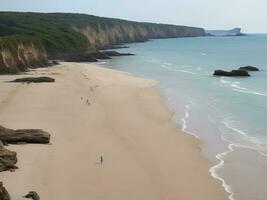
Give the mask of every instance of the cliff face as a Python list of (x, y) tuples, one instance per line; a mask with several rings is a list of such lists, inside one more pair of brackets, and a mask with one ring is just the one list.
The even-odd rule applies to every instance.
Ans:
[(27, 43), (19, 43), (15, 46), (13, 48), (7, 47), (0, 47), (0, 74), (12, 73), (16, 73), (21, 71), (25, 71), (29, 68), (31, 68), (42, 67), (47, 66), (48, 63), (45, 49), (42, 47), (33, 43), (34, 42), (31, 42)]
[(157, 24), (131, 23), (122, 23), (120, 24), (98, 24), (94, 26), (90, 25), (80, 28), (73, 26), (73, 29), (85, 35), (89, 42), (89, 46), (100, 48), (104, 48), (109, 46), (118, 44), (122, 43), (137, 42), (147, 41), (148, 39), (165, 38), (185, 37), (189, 37), (204, 36), (205, 34), (204, 29), (198, 28), (180, 26), (166, 25)]
[(206, 35), (204, 29), (191, 27), (150, 23), (142, 23), (123, 20), (100, 17), (83, 14), (59, 13), (32, 13), (10, 12), (0, 12), (0, 73), (14, 73), (27, 70), (29, 68), (41, 67), (47, 65), (47, 54), (49, 58), (58, 59), (67, 55), (91, 51), (95, 52), (99, 49), (108, 48), (114, 45), (124, 43), (148, 41), (148, 39), (163, 38), (188, 37), (202, 36)]

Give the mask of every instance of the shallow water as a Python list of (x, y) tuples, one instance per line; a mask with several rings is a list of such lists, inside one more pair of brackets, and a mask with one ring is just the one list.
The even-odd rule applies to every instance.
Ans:
[[(166, 103), (176, 114), (173, 121), (181, 126), (182, 130), (199, 138), (203, 141), (202, 152), (214, 163), (214, 167), (210, 169), (211, 174), (222, 181), (226, 190), (231, 193), (230, 199), (243, 200), (267, 200), (267, 192), (264, 188), (267, 184), (267, 35), (251, 35), (246, 37), (210, 37), (169, 39), (154, 40), (149, 42), (130, 44), (130, 49), (120, 49), (121, 52), (135, 53), (136, 56), (120, 57), (100, 63), (102, 66), (129, 72), (142, 77), (155, 79), (160, 81), (157, 89), (166, 99)], [(260, 68), (261, 72), (251, 72), (251, 78), (213, 77), (212, 74), (215, 69), (233, 70), (246, 65), (252, 65)]]

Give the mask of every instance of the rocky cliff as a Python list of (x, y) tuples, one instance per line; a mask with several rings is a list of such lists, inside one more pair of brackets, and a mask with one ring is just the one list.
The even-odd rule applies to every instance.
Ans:
[(122, 43), (137, 42), (141, 42), (149, 40), (147, 39), (166, 38), (185, 37), (189, 37), (204, 36), (205, 32), (203, 29), (199, 28), (169, 25), (156, 24), (144, 23), (115, 23), (111, 24), (98, 24), (93, 26), (89, 24), (89, 25), (81, 28), (74, 26), (71, 27), (86, 36), (89, 42), (89, 45), (98, 48), (103, 48)]
[(135, 42), (141, 42), (149, 40), (147, 39), (164, 38), (187, 37), (203, 36), (206, 34), (204, 29), (191, 27), (150, 23), (142, 23), (116, 19), (106, 18), (82, 14), (58, 13), (31, 13), (9, 12), (0, 12), (0, 73), (13, 73), (21, 71), (25, 71), (29, 68), (47, 66), (47, 57), (55, 59), (63, 57), (70, 54), (84, 52), (89, 50), (95, 52), (99, 49), (105, 49), (117, 44)]
[(13, 46), (4, 45), (0, 46), (0, 74), (15, 73), (23, 71), (27, 71), (30, 68), (42, 67), (47, 66), (48, 62), (45, 49), (41, 46), (36, 44), (32, 41), (30, 42), (20, 42), (13, 44)]

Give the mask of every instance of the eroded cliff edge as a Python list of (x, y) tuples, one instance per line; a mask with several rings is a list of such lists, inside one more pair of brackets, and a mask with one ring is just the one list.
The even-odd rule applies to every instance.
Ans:
[(93, 25), (88, 25), (84, 27), (77, 27), (73, 26), (74, 29), (87, 37), (90, 46), (100, 48), (110, 47), (108, 46), (113, 45), (124, 43), (135, 42), (143, 42), (149, 39), (164, 38), (189, 37), (204, 36), (205, 34), (204, 30), (198, 28), (186, 27), (169, 25), (155, 24), (133, 23), (131, 22), (127, 23), (123, 23), (113, 24), (112, 25), (104, 24), (97, 24), (96, 28), (91, 26)]
[(31, 13), (9, 12), (0, 12), (0, 73), (14, 73), (29, 70), (27, 69), (31, 68), (48, 66), (48, 59), (52, 58), (54, 59), (61, 58), (70, 54), (84, 52), (96, 52), (100, 49), (108, 48), (118, 44), (134, 42), (143, 42), (149, 39), (164, 38), (189, 37), (205, 36), (205, 30), (201, 28), (182, 26), (159, 24), (135, 22), (117, 19), (98, 17), (90, 15), (80, 14), (58, 13)]
[(46, 52), (44, 48), (41, 44), (34, 41), (28, 41), (18, 40), (13, 42), (13, 45), (10, 45), (10, 43), (5, 43), (4, 40), (1, 44), (1, 38), (0, 40), (0, 74), (16, 73), (19, 72), (28, 70), (30, 68), (40, 67), (44, 67), (48, 65), (48, 62)]

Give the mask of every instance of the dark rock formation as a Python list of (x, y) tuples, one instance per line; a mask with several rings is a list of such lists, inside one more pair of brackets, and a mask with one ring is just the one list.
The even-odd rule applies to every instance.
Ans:
[(99, 48), (99, 50), (112, 49), (117, 49), (128, 48), (130, 47), (122, 44), (117, 44), (119, 45), (113, 45), (107, 46), (104, 48)]
[(130, 56), (135, 54), (127, 53), (120, 53), (116, 51), (103, 51), (102, 53), (106, 54), (108, 56), (112, 56), (110, 57), (115, 56)]
[(250, 76), (250, 75), (247, 71), (243, 70), (233, 70), (229, 72), (230, 71), (219, 70), (215, 70), (214, 74), (212, 75), (217, 76)]
[(103, 52), (98, 51), (95, 51), (91, 52), (82, 52), (70, 54), (59, 55), (60, 58), (67, 62), (97, 62), (99, 58), (100, 59), (111, 59), (111, 56), (123, 56), (132, 55), (134, 54), (125, 53), (121, 53), (114, 51), (101, 51)]
[[(89, 53), (85, 52), (83, 53), (78, 53), (72, 54), (60, 55), (60, 59), (62, 59), (66, 62), (96, 62), (98, 61), (96, 57), (98, 57), (92, 53)], [(105, 57), (103, 56), (103, 57), (100, 58), (107, 59), (107, 57)]]
[(42, 130), (38, 129), (22, 129), (14, 130), (5, 128), (1, 126), (0, 127), (0, 140), (3, 142), (16, 144), (14, 143), (39, 143), (46, 144), (50, 142), (50, 134)]
[(244, 67), (240, 67), (239, 70), (253, 71), (260, 71), (257, 67), (251, 66), (246, 66)]
[(2, 181), (1, 183), (0, 181), (0, 200), (10, 200), (11, 199), (9, 194), (3, 185)]
[(17, 162), (17, 156), (16, 152), (15, 152), (5, 149), (1, 141), (0, 142), (0, 172), (3, 171), (12, 170), (16, 169), (15, 163), (16, 164)]
[(31, 191), (26, 195), (25, 194), (24, 198), (29, 198), (35, 200), (40, 200), (40, 198), (38, 194), (36, 193), (38, 192)]
[(59, 65), (60, 64), (59, 61), (53, 60), (51, 62), (52, 67), (54, 65)]
[(55, 79), (54, 78), (46, 77), (27, 77), (23, 78), (19, 78), (12, 81), (10, 82), (22, 82), (31, 83), (35, 83), (50, 82), (55, 82)]

